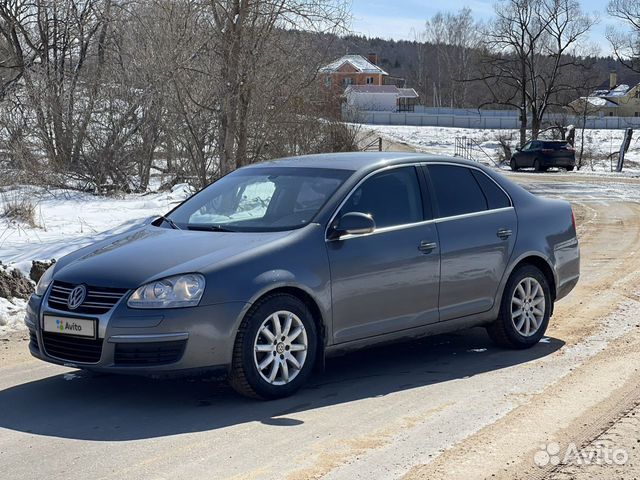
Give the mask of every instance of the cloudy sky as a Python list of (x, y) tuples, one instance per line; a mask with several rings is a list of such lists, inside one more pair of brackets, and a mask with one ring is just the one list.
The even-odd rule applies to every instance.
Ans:
[[(495, 0), (392, 0), (352, 0), (353, 14), (353, 20), (352, 29), (358, 33), (374, 37), (401, 39), (414, 39), (414, 32), (423, 30), (424, 21), (439, 11), (457, 11), (465, 6), (470, 8), (477, 18), (488, 19), (492, 16)], [(610, 53), (610, 48), (604, 36), (608, 25), (615, 25), (614, 21), (607, 16), (606, 11), (607, 0), (581, 0), (584, 11), (591, 12), (597, 12), (600, 17), (600, 21), (591, 34), (591, 40), (600, 47), (600, 54), (606, 54)]]

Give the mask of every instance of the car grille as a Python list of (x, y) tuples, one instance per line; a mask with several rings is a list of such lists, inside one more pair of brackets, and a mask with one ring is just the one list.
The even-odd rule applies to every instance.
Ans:
[(181, 357), (185, 348), (186, 340), (179, 340), (181, 341), (141, 343), (119, 343), (115, 345), (114, 360), (114, 364), (122, 366), (147, 366), (167, 364), (177, 362)]
[(69, 294), (76, 285), (63, 282), (55, 281), (52, 285), (48, 300), (49, 307), (59, 310), (87, 314), (102, 314), (106, 313), (127, 293), (127, 289), (87, 286), (87, 294), (85, 299), (79, 307), (71, 311), (67, 304)]
[(74, 362), (93, 363), (97, 363), (100, 359), (102, 351), (102, 339), (89, 339), (70, 336), (47, 332), (42, 332), (43, 342), (44, 349), (48, 355), (64, 360), (68, 360)]

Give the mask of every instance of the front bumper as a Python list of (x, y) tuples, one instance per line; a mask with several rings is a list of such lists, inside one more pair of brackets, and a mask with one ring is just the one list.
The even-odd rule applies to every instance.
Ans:
[[(227, 369), (231, 362), (236, 330), (250, 304), (240, 302), (176, 309), (152, 310), (137, 310), (128, 308), (122, 301), (105, 315), (80, 315), (49, 308), (45, 297), (33, 296), (29, 300), (25, 322), (30, 332), (31, 340), (29, 346), (32, 355), (50, 363), (105, 372), (148, 375), (187, 374), (191, 372), (216, 371)], [(67, 317), (96, 319), (98, 339), (94, 340), (80, 339), (43, 331), (43, 318), (45, 314)], [(81, 354), (76, 357), (74, 349)]]

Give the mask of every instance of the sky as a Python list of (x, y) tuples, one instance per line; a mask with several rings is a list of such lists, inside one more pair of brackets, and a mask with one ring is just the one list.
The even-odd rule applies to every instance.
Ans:
[[(486, 20), (491, 18), (496, 0), (352, 0), (352, 12), (353, 16), (352, 29), (357, 33), (372, 37), (414, 40), (415, 32), (423, 31), (424, 21), (440, 11), (448, 11), (455, 12), (465, 7), (469, 7), (477, 18)], [(597, 12), (601, 20), (590, 34), (591, 42), (599, 47), (600, 54), (607, 55), (611, 53), (611, 49), (605, 37), (607, 26), (618, 24), (606, 14), (607, 0), (581, 0), (583, 10), (590, 13)]]

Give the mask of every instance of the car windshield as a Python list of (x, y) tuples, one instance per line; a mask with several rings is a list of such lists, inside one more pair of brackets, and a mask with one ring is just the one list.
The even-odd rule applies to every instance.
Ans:
[(238, 170), (218, 180), (183, 203), (167, 216), (180, 229), (220, 231), (278, 231), (299, 228), (309, 223), (324, 204), (338, 188), (353, 172), (346, 170), (286, 167), (257, 167)]

